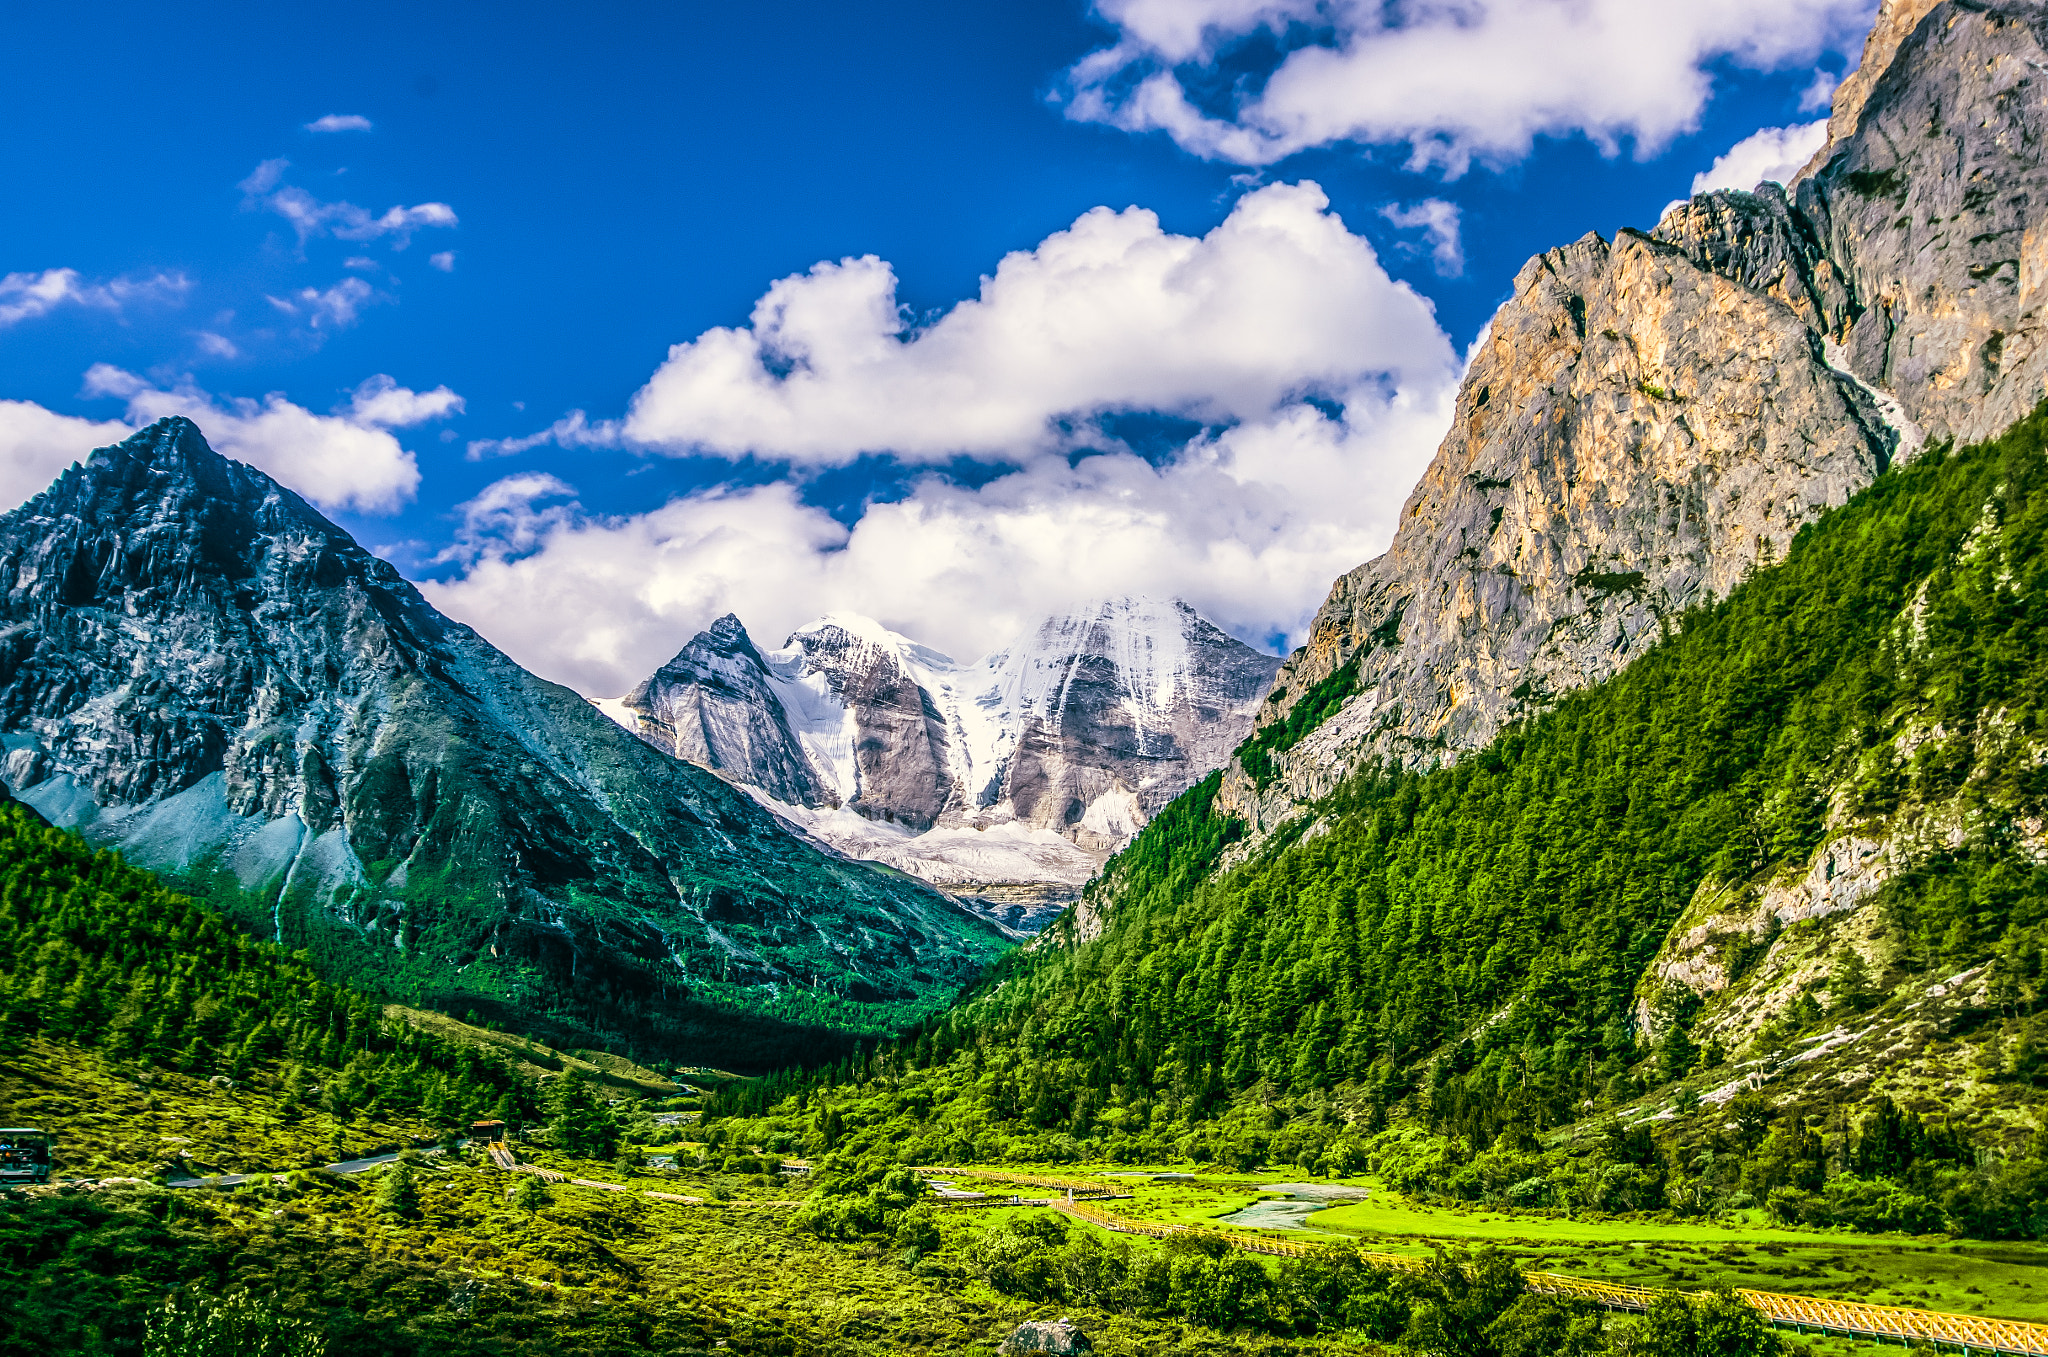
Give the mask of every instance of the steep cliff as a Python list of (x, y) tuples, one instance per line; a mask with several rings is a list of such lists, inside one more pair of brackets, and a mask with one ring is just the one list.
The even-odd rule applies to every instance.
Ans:
[(2048, 59), (2041, 6), (1887, 4), (1859, 75), (1841, 88), (1830, 151), (1787, 195), (1776, 185), (1701, 196), (1671, 211), (1653, 232), (1589, 237), (1530, 261), (1491, 326), (1460, 392), (1453, 426), (1407, 504), (1389, 552), (1338, 580), (1262, 711), (1259, 758), (1229, 771), (1218, 805), (1263, 830), (1369, 761), (1425, 766), (1483, 746), (1508, 722), (1617, 671), (1693, 606), (1722, 597), (1758, 563), (1779, 558), (1800, 528), (1933, 438), (1982, 438), (2012, 424), (2044, 394), (2035, 242), (2042, 234), (2041, 102), (2030, 91)]
[(998, 935), (925, 887), (814, 851), (727, 784), (628, 736), (576, 694), (526, 673), (472, 631), (438, 614), (392, 569), (267, 476), (214, 454), (191, 422), (169, 418), (94, 456), (0, 522), (0, 707), (9, 788), (48, 817), (208, 895), (248, 926), (397, 997), (575, 1023), (643, 1043), (767, 1057), (778, 1031), (753, 1019), (874, 1029), (938, 1001), (1000, 949)]
[(773, 673), (737, 618), (729, 614), (692, 640), (678, 655), (622, 700), (643, 739), (673, 756), (713, 770), (745, 769), (745, 779), (778, 799), (801, 804), (817, 804), (833, 795), (818, 779), (803, 748), (781, 716), (781, 705), (773, 690)]

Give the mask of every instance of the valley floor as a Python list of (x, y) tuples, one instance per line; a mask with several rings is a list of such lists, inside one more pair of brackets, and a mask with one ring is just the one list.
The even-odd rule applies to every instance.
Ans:
[[(282, 1172), (239, 1188), (171, 1191), (149, 1182), (11, 1193), (0, 1208), (0, 1354), (138, 1352), (143, 1312), (159, 1295), (186, 1286), (213, 1293), (241, 1284), (277, 1297), (286, 1312), (316, 1319), (338, 1353), (602, 1353), (917, 1354), (986, 1353), (1021, 1320), (1071, 1313), (1106, 1357), (1172, 1353), (1272, 1354), (1362, 1350), (1358, 1343), (1221, 1334), (1185, 1323), (1022, 1302), (985, 1285), (968, 1255), (979, 1236), (1039, 1209), (1003, 1207), (939, 1211), (937, 1246), (917, 1252), (824, 1242), (792, 1226), (796, 1182), (703, 1169), (634, 1172), (521, 1145), (524, 1159), (637, 1190), (634, 1195), (556, 1185), (522, 1207), (513, 1197), (521, 1181), (464, 1152), (410, 1157), (418, 1205), (402, 1215), (379, 1207), (381, 1171), (346, 1180), (301, 1169), (340, 1148), (359, 1153), (432, 1136), (428, 1123), (394, 1113), (347, 1121), (279, 1108), (273, 1080), (260, 1073), (234, 1090), (179, 1073), (144, 1073), (77, 1049), (34, 1040), (0, 1063), (0, 1119), (47, 1126), (60, 1144), (59, 1178), (150, 1178), (172, 1168)], [(1685, 1289), (1727, 1284), (2020, 1318), (2048, 1316), (2048, 1249), (1728, 1225), (1566, 1221), (1420, 1206), (1354, 1179), (1371, 1197), (1313, 1215), (1313, 1230), (1391, 1252), (1426, 1253), (1434, 1244), (1497, 1244), (1523, 1267)], [(1202, 1223), (1244, 1207), (1286, 1173), (1114, 1180), (1133, 1197), (1118, 1209), (1147, 1219)], [(1874, 1346), (1795, 1337), (1794, 1350), (1848, 1354)], [(640, 1189), (706, 1197), (703, 1207), (645, 1199)], [(992, 1192), (1033, 1191), (989, 1181)]]

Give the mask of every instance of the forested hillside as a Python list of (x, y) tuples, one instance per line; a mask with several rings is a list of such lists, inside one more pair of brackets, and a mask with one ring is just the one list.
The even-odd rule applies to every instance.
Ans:
[(503, 1062), (383, 1018), (381, 1005), (357, 990), (321, 982), (304, 962), (271, 945), (253, 941), (213, 912), (163, 887), (156, 878), (47, 825), (33, 812), (13, 801), (0, 805), (0, 1051), (14, 1056), (30, 1036), (99, 1049), (114, 1060), (235, 1079), (289, 1065), (301, 1089), (314, 1074), (325, 1084), (320, 1105), (342, 1117), (357, 1109), (422, 1108), (446, 1126), (497, 1111), (510, 1115), (534, 1109), (530, 1091)]
[[(1365, 1162), (1471, 1196), (1506, 1186), (1464, 1171), (1486, 1154), (1516, 1155), (1526, 1200), (1566, 1202), (1571, 1173), (1534, 1155), (1541, 1133), (1694, 1076), (1661, 1140), (1703, 1140), (1709, 1168), (1668, 1172), (1651, 1137), (1594, 1137), (1610, 1165), (1636, 1160), (1655, 1185), (1628, 1205), (1690, 1200), (1705, 1206), (1744, 1192), (1821, 1192), (1828, 1172), (1853, 1175), (1847, 1151), (1867, 1108), (1944, 1119), (1957, 1144), (1916, 1129), (1918, 1150), (1888, 1160), (1924, 1200), (1962, 1191), (1971, 1229), (2028, 1234), (2048, 1227), (2023, 1201), (2044, 1146), (2029, 1152), (2048, 1036), (2038, 1010), (2048, 892), (2040, 840), (2048, 686), (2048, 416), (2038, 413), (1990, 445), (1929, 452), (1799, 534), (1784, 561), (1761, 568), (1725, 602), (1684, 615), (1660, 644), (1613, 680), (1572, 696), (1451, 768), (1363, 772), (1235, 862), (1238, 826), (1213, 812), (1214, 781), (1195, 788), (1155, 821), (1092, 888), (1107, 930), (1096, 942), (1017, 953), (965, 1003), (868, 1067), (913, 1070), (910, 1096), (849, 1089), (852, 1102), (928, 1137), (914, 1152), (1206, 1159), (1350, 1167)], [(1836, 956), (1834, 979), (1770, 999), (1785, 1009), (1739, 1051), (1691, 1036), (1700, 1002), (1644, 983), (1673, 926), (1699, 894), (1806, 872), (1825, 844), (1923, 833), (1876, 896), (1875, 969), (1819, 915), (1764, 930), (1723, 960), (1731, 978), (1798, 944)], [(1729, 1086), (1698, 1116), (1699, 1096), (1815, 1032), (1919, 998), (1924, 981), (1967, 973), (1979, 985), (1940, 1038), (1976, 1052), (1969, 1082), (1937, 1104), (1881, 1079), (1846, 1093), (1774, 1095), (1734, 1141), (1724, 1131)], [(1744, 1174), (1758, 1143), (1787, 1163), (1813, 1115), (1831, 1112), (1826, 1173)]]

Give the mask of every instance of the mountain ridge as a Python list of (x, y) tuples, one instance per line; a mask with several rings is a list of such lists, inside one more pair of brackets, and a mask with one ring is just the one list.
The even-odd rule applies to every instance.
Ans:
[(1389, 552), (1340, 578), (1278, 678), (1260, 728), (1278, 726), (1307, 694), (1346, 670), (1353, 676), (1338, 710), (1254, 771), (1233, 767), (1220, 802), (1263, 834), (1373, 760), (1419, 767), (1462, 757), (1563, 693), (1610, 675), (1693, 604), (1721, 597), (1762, 560), (1780, 559), (1796, 531), (1932, 439), (1984, 440), (2013, 424), (2048, 392), (2048, 353), (2040, 329), (2048, 171), (2030, 150), (2048, 136), (2048, 120), (2026, 89), (2048, 54), (2048, 23), (2037, 6), (1888, 0), (1866, 46), (1866, 66), (1841, 87), (1828, 148), (1790, 186), (1707, 193), (1673, 207), (1652, 231), (1588, 236), (1528, 262), (1460, 387), (1453, 426), (1406, 506)]

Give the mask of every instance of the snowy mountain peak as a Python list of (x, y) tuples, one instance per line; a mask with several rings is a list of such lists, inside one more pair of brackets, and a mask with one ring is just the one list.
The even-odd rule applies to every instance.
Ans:
[[(638, 717), (642, 737), (761, 792), (815, 834), (858, 856), (879, 858), (956, 889), (1037, 884), (1067, 890), (1178, 793), (1223, 762), (1246, 734), (1279, 661), (1232, 639), (1181, 600), (1120, 596), (1094, 600), (1048, 617), (1006, 647), (965, 665), (859, 614), (830, 613), (794, 630), (779, 650), (760, 652), (734, 617), (721, 618), (623, 702)], [(1045, 834), (1064, 839), (1078, 856), (1054, 862)], [(887, 833), (850, 828), (864, 823), (891, 826)], [(1016, 831), (976, 839), (1008, 824)]]

